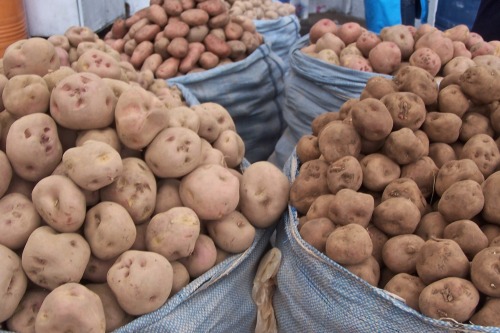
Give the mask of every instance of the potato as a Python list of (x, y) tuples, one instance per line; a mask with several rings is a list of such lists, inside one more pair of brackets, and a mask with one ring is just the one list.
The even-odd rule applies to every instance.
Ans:
[(56, 124), (52, 118), (46, 114), (42, 113), (35, 113), (19, 118), (12, 123), (6, 137), (6, 147), (5, 151), (13, 169), (18, 175), (27, 180), (32, 181), (37, 181), (50, 174), (60, 161), (62, 154), (62, 147), (58, 136)]
[(117, 258), (118, 257), (114, 257), (106, 260), (102, 260), (98, 258), (91, 253), (89, 260), (84, 272), (82, 279), (90, 283), (105, 283), (108, 270), (113, 265)]
[(79, 72), (90, 72), (96, 74), (100, 77), (103, 78), (120, 79), (122, 74), (120, 66), (118, 61), (110, 55), (101, 50), (93, 49), (84, 52), (78, 59), (76, 66), (76, 70)]
[(438, 54), (433, 50), (427, 47), (422, 47), (415, 50), (409, 57), (409, 61), (410, 65), (422, 68), (429, 72), (433, 76), (437, 75), (441, 69), (441, 60)]
[(356, 156), (360, 153), (361, 147), (361, 139), (354, 126), (344, 123), (341, 121), (332, 121), (325, 126), (319, 135), (318, 138), (319, 149), (325, 159), (329, 162), (334, 162), (340, 158), (346, 156)]
[(346, 45), (356, 42), (363, 30), (360, 24), (356, 22), (345, 22), (339, 26), (336, 32), (337, 35), (343, 40)]
[(427, 156), (425, 156), (415, 162), (408, 164), (402, 167), (400, 173), (400, 177), (410, 178), (414, 180), (417, 184), (422, 193), (425, 198), (429, 198), (434, 192), (434, 188), (435, 178), (439, 170), (439, 169), (431, 158)]
[(17, 75), (24, 74), (34, 74), (42, 77), (46, 74), (60, 68), (60, 60), (56, 52), (54, 45), (46, 39), (38, 37), (30, 37), (32, 38), (18, 40), (11, 44), (5, 49), (3, 57), (3, 74), (9, 79)]
[(106, 325), (105, 314), (102, 302), (98, 295), (81, 284), (70, 282), (57, 287), (46, 296), (41, 305), (35, 320), (35, 332), (64, 332), (78, 330), (83, 330), (99, 332), (105, 332)]
[(362, 226), (358, 224), (350, 224), (338, 227), (328, 236), (326, 244), (326, 255), (331, 259), (342, 265), (354, 265), (362, 262), (370, 257), (373, 249), (373, 245), (370, 237), (366, 229)]
[(394, 42), (388, 41), (383, 41), (378, 44), (369, 52), (368, 59), (375, 72), (386, 74), (391, 74), (400, 66), (402, 57), (401, 49)]
[(193, 8), (193, 9), (184, 10), (180, 15), (181, 20), (190, 26), (197, 26), (202, 25), (208, 23), (209, 19), (209, 14), (205, 11), (201, 9), (197, 8)]
[(456, 182), (469, 179), (475, 181), (480, 184), (485, 180), (484, 176), (479, 169), (479, 167), (470, 159), (460, 159), (456, 160), (452, 160), (445, 163), (443, 165), (439, 170), (437, 174), (435, 185), (436, 193), (441, 197), (447, 189)]
[(406, 198), (410, 200), (416, 205), (420, 212), (422, 216), (423, 216), (428, 208), (428, 205), (417, 184), (413, 179), (401, 177), (391, 182), (384, 188), (381, 199), (382, 202), (390, 198), (395, 198), (399, 197)]
[(446, 113), (452, 113), (462, 118), (469, 107), (469, 100), (467, 96), (461, 90), (459, 85), (455, 84), (451, 84), (440, 90), (438, 95), (439, 111)]
[(411, 92), (421, 97), (425, 105), (431, 105), (436, 103), (438, 96), (438, 86), (433, 76), (428, 72), (422, 68), (410, 65), (403, 68), (396, 73), (393, 79), (399, 91), (406, 92)]
[(472, 58), (472, 54), (471, 53), (467, 48), (466, 44), (462, 42), (457, 41), (453, 41), (453, 49), (454, 49), (453, 53), (453, 57), (447, 64), (453, 61), (454, 58), (457, 58), (462, 57), (470, 59)]
[(374, 210), (374, 200), (371, 195), (349, 189), (341, 189), (336, 194), (331, 201), (328, 208), (328, 217), (334, 224), (339, 225), (358, 224), (364, 227), (367, 227), (372, 217)]
[(173, 278), (172, 289), (169, 297), (173, 296), (183, 288), (189, 284), (190, 280), (190, 278), (189, 273), (184, 265), (177, 261), (170, 261), (173, 271)]
[(363, 31), (356, 41), (356, 46), (361, 52), (364, 57), (368, 57), (370, 51), (383, 40), (375, 33), (371, 31)]
[(363, 174), (363, 186), (372, 191), (381, 191), (392, 181), (400, 177), (401, 169), (398, 164), (397, 164), (385, 155), (378, 153), (373, 153), (362, 158), (360, 162)]
[(462, 142), (466, 142), (476, 134), (485, 134), (491, 137), (495, 136), (490, 119), (487, 115), (483, 115), (478, 112), (467, 112), (462, 119), (462, 128), (460, 132), (459, 138)]
[(180, 127), (170, 127), (162, 130), (153, 140), (149, 145), (146, 150), (144, 159), (155, 175), (159, 177), (168, 178), (175, 178), (184, 176), (191, 172), (200, 164), (201, 150), (201, 139), (197, 134), (188, 128)]
[(441, 64), (444, 65), (452, 59), (454, 50), (453, 45), (453, 41), (448, 37), (443, 32), (438, 30), (434, 30), (425, 34), (415, 42), (415, 50), (424, 47), (429, 48), (433, 50), (437, 53), (441, 60)]
[(498, 78), (499, 74), (497, 70), (488, 66), (481, 65), (479, 66), (474, 66), (467, 69), (460, 77), (460, 86), (462, 90), (466, 95), (470, 96), (472, 100), (480, 104), (487, 104), (500, 99), (500, 93), (498, 93), (500, 85), (500, 79)]
[[(47, 40), (52, 43), (55, 47), (59, 47), (67, 51), (69, 51), (70, 47), (69, 39), (64, 35), (56, 34), (55, 34), (48, 37)], [(115, 37), (118, 38), (122, 38), (120, 37)]]
[(328, 49), (333, 51), (339, 56), (341, 52), (345, 47), (346, 44), (340, 39), (340, 37), (332, 33), (325, 33), (324, 35), (319, 38), (315, 44), (315, 52), (318, 53), (323, 50), (324, 50)]
[(22, 266), (29, 279), (36, 284), (44, 288), (52, 290), (61, 285), (70, 282), (79, 282), (82, 278), (84, 272), (90, 257), (90, 248), (86, 240), (80, 235), (76, 233), (70, 232), (59, 233), (49, 226), (41, 226), (32, 232), (24, 248), (22, 255)]
[(470, 322), (475, 325), (488, 326), (499, 326), (500, 322), (497, 314), (499, 310), (500, 304), (500, 298), (487, 298), (484, 303), (475, 312), (470, 319)]
[(12, 250), (22, 249), (26, 243), (31, 233), (40, 226), (41, 220), (31, 200), (22, 194), (20, 193), (11, 193), (0, 198), (0, 244), (5, 246)]
[(48, 87), (44, 79), (38, 75), (30, 74), (25, 74), (21, 75), (17, 75), (10, 79), (5, 86), (2, 94), (2, 98), (6, 111), (12, 114), (16, 118), (18, 118), (28, 114), (37, 113), (43, 113), (47, 112), (49, 108), (50, 94)]
[(155, 208), (154, 213), (155, 215), (159, 213), (164, 212), (174, 207), (178, 207), (182, 206), (182, 202), (179, 194), (180, 180), (172, 178), (165, 178), (167, 179), (162, 179), (157, 182), (157, 192)]
[(416, 235), (412, 234), (401, 234), (390, 238), (386, 241), (382, 250), (382, 258), (385, 266), (395, 273), (403, 273), (412, 274), (416, 272), (416, 260), (418, 252), (425, 242), (423, 239)]
[(146, 232), (146, 245), (148, 250), (162, 255), (170, 261), (174, 261), (192, 254), (196, 240), (200, 233), (200, 221), (197, 215), (192, 209), (185, 207), (174, 207), (166, 211), (154, 215), (147, 227)]
[(421, 292), (419, 299), (419, 307), (421, 312), (427, 316), (436, 319), (449, 318), (459, 322), (466, 322), (473, 314), (479, 302), (479, 293), (472, 283), (465, 279), (458, 277), (447, 277), (426, 286)]
[(364, 280), (368, 283), (375, 287), (378, 285), (380, 278), (380, 266), (376, 259), (372, 255), (365, 260), (358, 264), (349, 265), (345, 265), (345, 268), (355, 275)]
[(401, 24), (389, 26), (383, 28), (380, 32), (380, 38), (384, 41), (389, 41), (395, 43), (401, 51), (401, 57), (405, 60), (409, 58), (414, 52), (414, 47), (415, 41), (413, 36), (410, 30), (406, 26)]
[(111, 289), (107, 283), (93, 283), (84, 285), (86, 288), (98, 295), (102, 303), (105, 316), (106, 328), (106, 332), (110, 332), (123, 326), (132, 321), (133, 317), (129, 315), (121, 308), (116, 299)]
[(337, 226), (329, 219), (325, 217), (318, 217), (316, 218), (308, 219), (308, 221), (301, 227), (299, 231), (302, 238), (305, 241), (315, 248), (320, 252), (325, 253), (326, 245), (327, 240), (329, 235), (334, 231)]
[(211, 102), (205, 102), (191, 107), (200, 117), (200, 127), (198, 131), (199, 136), (212, 143), (217, 139), (221, 132), (228, 129), (236, 131), (236, 127), (231, 115), (226, 108), (219, 104)]
[(382, 76), (371, 76), (366, 82), (366, 84), (360, 95), (360, 100), (368, 98), (382, 99), (384, 96), (397, 91), (398, 90), (393, 80)]
[(427, 113), (424, 101), (419, 95), (411, 92), (388, 92), (379, 99), (386, 107), (392, 117), (394, 130), (398, 130), (406, 127), (414, 131), (418, 130), (424, 122)]
[(459, 245), (459, 244), (452, 240), (448, 239), (434, 239), (430, 238), (421, 247), (417, 255), (416, 266), (417, 274), (426, 285), (444, 278), (451, 277), (456, 277), (465, 278), (468, 276), (470, 269), (469, 261)]
[(383, 146), (382, 150), (385, 155), (400, 165), (408, 164), (416, 161), (425, 155), (425, 148), (422, 142), (410, 128), (402, 128), (401, 129), (393, 131), (389, 134)]
[(0, 260), (2, 263), (2, 269), (0, 272), (0, 288), (2, 301), (0, 305), (0, 321), (3, 322), (10, 318), (15, 312), (22, 299), (27, 287), (28, 281), (25, 273), (21, 265), (21, 259), (17, 254), (7, 247), (1, 244), (0, 245)]
[(200, 235), (196, 241), (193, 253), (190, 256), (179, 259), (179, 262), (183, 264), (189, 272), (189, 276), (194, 279), (202, 275), (215, 266), (216, 259), (217, 253), (216, 247), (213, 240), (208, 236), (204, 234), (200, 234)]
[(232, 130), (225, 130), (220, 133), (218, 138), (212, 144), (214, 148), (219, 150), (223, 153), (226, 164), (229, 168), (234, 168), (241, 164), (243, 160), (245, 153), (245, 145), (243, 140), (238, 134), (238, 133)]
[(347, 188), (355, 191), (359, 190), (362, 184), (363, 175), (362, 170), (360, 163), (357, 159), (352, 156), (344, 156), (329, 165), (327, 172), (327, 179), (326, 179), (328, 187), (331, 193), (336, 194), (339, 190)]
[(388, 281), (385, 285), (383, 289), (402, 298), (405, 302), (405, 304), (417, 311), (420, 311), (419, 306), (419, 297), (421, 293), (425, 286), (419, 277), (405, 273), (398, 273)]
[(497, 267), (500, 253), (500, 247), (487, 247), (476, 254), (472, 260), (471, 265), (471, 281), (478, 290), (484, 294), (491, 297), (499, 297), (500, 293), (497, 287), (500, 282), (499, 280)]
[(393, 126), (393, 120), (390, 113), (384, 103), (374, 98), (366, 98), (354, 104), (351, 109), (352, 124), (360, 136), (365, 139), (373, 141), (384, 140), (390, 133)]
[(500, 153), (498, 147), (492, 137), (486, 134), (479, 133), (475, 135), (467, 141), (464, 145), (459, 158), (464, 159), (472, 159), (486, 178), (496, 170), (500, 162)]
[(477, 65), (486, 65), (498, 70), (500, 69), (500, 59), (495, 55), (478, 55), (473, 58), (473, 64), (470, 66)]
[(447, 76), (451, 74), (456, 74), (460, 75), (467, 69), (471, 67), (476, 65), (476, 64), (470, 57), (462, 56), (454, 56), (443, 68), (443, 76)]
[(385, 243), (389, 238), (386, 234), (379, 229), (372, 223), (370, 222), (366, 228), (372, 241), (373, 246), (372, 255), (377, 261), (382, 268), (383, 265), (382, 254), (382, 250)]
[(7, 329), (17, 332), (34, 332), (35, 328), (35, 322), (36, 316), (44, 299), (49, 293), (49, 291), (35, 288), (31, 289), (28, 289), (21, 300), (15, 312), (11, 317), (7, 319), (6, 323)]
[(500, 181), (500, 172), (497, 171), (488, 177), (482, 184), (482, 189), (484, 197), (484, 205), (481, 216), (488, 222), (496, 225), (500, 225), (500, 211), (496, 199), (497, 193), (499, 188), (498, 185)]
[(196, 168), (186, 176), (182, 178), (179, 191), (181, 199), (184, 205), (194, 210), (200, 219), (209, 220), (216, 220), (233, 211), (237, 206), (240, 200), (240, 186), (238, 178), (231, 173), (228, 169), (216, 164), (202, 165)]
[(447, 189), (445, 191), (441, 197), (438, 204), (438, 210), (448, 222), (464, 219), (470, 219), (480, 213), (484, 205), (484, 197), (480, 184), (473, 180), (462, 180), (453, 184)]
[(123, 166), (121, 175), (111, 184), (99, 190), (101, 201), (110, 201), (115, 202), (123, 206), (129, 213), (135, 223), (138, 224), (145, 222), (153, 213), (156, 200), (156, 193), (157, 191), (156, 180), (151, 170), (143, 160), (135, 157), (127, 157), (122, 160)]
[[(460, 130), (462, 124), (462, 120), (460, 117), (453, 113), (436, 112), (428, 112), (424, 122), (422, 128), (428, 136), (431, 142), (441, 142), (450, 144), (454, 142), (459, 138)], [(446, 131), (443, 129), (446, 128)]]
[(50, 103), (50, 114), (58, 124), (67, 128), (79, 130), (99, 128), (106, 127), (112, 124), (114, 117), (114, 111), (117, 99), (109, 86), (97, 75), (89, 72), (72, 74), (62, 80), (58, 84), (52, 91)]
[(411, 233), (415, 231), (420, 220), (421, 216), (419, 209), (411, 200), (401, 197), (395, 197), (385, 200), (374, 208), (372, 220), (373, 224), (389, 236), (393, 236)]
[(445, 29), (443, 35), (449, 38), (453, 41), (459, 41), (465, 43), (469, 37), (469, 32), (470, 34), (469, 27), (465, 24), (457, 24), (451, 28)]
[(320, 157), (321, 153), (319, 150), (318, 137), (314, 135), (310, 134), (306, 134), (301, 137), (298, 141), (295, 148), (298, 159), (303, 163)]
[(0, 172), (3, 176), (1, 181), (0, 182), (0, 199), (6, 193), (12, 181), (13, 177), (13, 173), (11, 165), (7, 156), (4, 152), (0, 150)]
[(209, 235), (212, 239), (217, 247), (229, 253), (240, 253), (250, 248), (255, 238), (255, 228), (244, 215), (237, 211), (234, 211), (218, 220), (210, 221), (205, 224)]
[(299, 174), (295, 180), (291, 185), (290, 190), (290, 204), (296, 208), (298, 212), (305, 215), (316, 198), (321, 195), (330, 193), (326, 180), (329, 163), (323, 160), (317, 159), (306, 162), (301, 165)]
[(328, 32), (333, 34), (337, 34), (338, 27), (336, 23), (332, 20), (327, 18), (324, 18), (317, 21), (310, 27), (309, 32), (309, 38), (311, 43), (316, 43), (318, 39), (326, 33)]
[(468, 258), (472, 260), (477, 253), (488, 246), (488, 239), (484, 233), (483, 233), (478, 224), (470, 220), (458, 220), (447, 225), (443, 231), (443, 238), (451, 239), (458, 243), (461, 248)]
[(132, 315), (141, 315), (155, 310), (162, 306), (168, 298), (170, 294), (172, 286), (173, 274), (172, 266), (167, 259), (159, 254), (153, 252), (132, 250), (128, 250), (121, 255), (110, 269), (107, 278), (107, 282), (115, 295), (119, 304), (123, 310)]
[(84, 26), (71, 26), (64, 32), (64, 36), (66, 36), (71, 46), (76, 47), (82, 42), (95, 42), (98, 36), (94, 32), (93, 30), (88, 27)]

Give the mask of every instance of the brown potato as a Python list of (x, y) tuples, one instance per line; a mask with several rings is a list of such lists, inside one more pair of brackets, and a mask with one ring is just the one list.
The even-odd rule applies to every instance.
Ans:
[(500, 163), (500, 151), (493, 138), (489, 135), (480, 133), (475, 135), (467, 141), (464, 145), (459, 158), (464, 159), (472, 159), (484, 176), (486, 178), (495, 171)]
[(255, 238), (256, 229), (255, 228), (244, 215), (237, 211), (234, 211), (218, 220), (210, 221), (206, 224), (208, 234), (213, 240), (217, 247), (229, 253), (240, 253), (250, 248)]
[(448, 239), (431, 239), (433, 238), (427, 240), (421, 248), (417, 255), (416, 266), (417, 274), (426, 285), (444, 278), (451, 277), (467, 278), (470, 270), (469, 260), (460, 247), (455, 241)]
[(382, 231), (388, 235), (393, 236), (413, 233), (416, 229), (421, 217), (419, 209), (411, 200), (400, 197), (393, 197), (381, 202), (374, 210), (372, 219), (372, 223)]
[(372, 217), (374, 210), (374, 198), (370, 195), (347, 188), (339, 190), (331, 200), (328, 209), (328, 217), (334, 224), (342, 226), (354, 223), (362, 226), (367, 227)]
[[(473, 314), (479, 302), (479, 293), (472, 283), (465, 279), (457, 277), (447, 277), (426, 286), (421, 292), (419, 299), (419, 307), (421, 312), (427, 316), (436, 319), (449, 318), (459, 322), (466, 322)], [(446, 294), (446, 298), (442, 297)]]
[(491, 123), (490, 119), (487, 115), (483, 115), (478, 112), (467, 112), (462, 118), (462, 127), (460, 132), (459, 139), (463, 142), (467, 142), (471, 138), (477, 134), (484, 134), (494, 138), (495, 133)]
[(382, 202), (390, 198), (396, 197), (400, 197), (409, 199), (416, 205), (420, 212), (422, 216), (423, 216), (428, 208), (428, 204), (417, 184), (413, 179), (409, 178), (402, 177), (397, 179), (396, 179), (388, 184), (383, 191), (381, 199)]
[(448, 144), (440, 142), (436, 142), (429, 145), (429, 151), (428, 155), (434, 162), (439, 169), (449, 161), (457, 160), (456, 154), (453, 148)]
[(362, 184), (363, 178), (363, 173), (360, 162), (356, 158), (352, 156), (344, 156), (329, 165), (327, 172), (327, 180), (328, 187), (331, 193), (336, 194), (339, 190), (347, 188), (355, 191), (359, 190)]
[(464, 93), (471, 97), (471, 99), (479, 104), (487, 104), (500, 99), (500, 94), (498, 88), (500, 84), (499, 73), (496, 69), (483, 65), (475, 66), (469, 68), (461, 75), (459, 83)]
[(400, 166), (383, 154), (377, 153), (373, 153), (362, 158), (360, 162), (363, 173), (363, 186), (372, 191), (381, 191), (392, 181), (400, 177), (401, 171)]
[(437, 76), (437, 75), (441, 69), (441, 60), (438, 54), (433, 50), (427, 47), (422, 47), (413, 51), (409, 57), (409, 65), (422, 68), (429, 72), (433, 76)]
[(346, 156), (356, 156), (360, 153), (361, 147), (361, 139), (354, 126), (338, 121), (332, 121), (325, 126), (319, 135), (318, 138), (319, 149), (326, 161), (330, 162), (334, 162), (340, 158)]
[(488, 326), (500, 326), (500, 321), (498, 315), (497, 315), (500, 310), (500, 298), (487, 298), (484, 304), (482, 304), (480, 308), (475, 311), (474, 315), (470, 318), (470, 322), (475, 325)]
[(478, 224), (470, 220), (458, 220), (447, 225), (443, 231), (443, 238), (451, 239), (458, 243), (461, 248), (468, 258), (471, 261), (477, 253), (487, 247), (488, 247), (488, 239), (484, 233), (483, 233)]
[(361, 263), (370, 257), (373, 249), (373, 245), (370, 237), (366, 229), (362, 226), (358, 224), (350, 224), (338, 227), (328, 236), (326, 244), (326, 255), (333, 260), (342, 265), (353, 265)]
[(500, 176), (500, 172), (497, 171), (488, 177), (482, 184), (482, 189), (484, 197), (484, 206), (482, 212), (482, 216), (487, 222), (495, 224), (500, 226), (500, 208), (496, 200), (499, 189)]
[(405, 273), (398, 273), (388, 281), (385, 285), (383, 289), (402, 298), (408, 306), (412, 308), (417, 311), (420, 311), (419, 304), (419, 297), (421, 293), (425, 286), (419, 277)]
[(442, 196), (447, 189), (456, 182), (469, 179), (469, 180), (473, 180), (480, 184), (485, 180), (484, 176), (481, 172), (476, 164), (470, 159), (459, 159), (453, 160), (444, 163), (437, 173), (437, 176), (435, 180), (435, 190), (438, 195)]
[(448, 222), (450, 222), (465, 219), (471, 219), (475, 216), (480, 213), (484, 205), (484, 196), (480, 184), (473, 180), (461, 180), (451, 185), (442, 195), (438, 203), (438, 210)]
[(396, 85), (392, 79), (382, 76), (372, 76), (367, 80), (364, 88), (361, 93), (360, 98), (361, 99), (369, 98), (382, 99), (384, 96), (397, 91)]
[(351, 109), (352, 124), (360, 136), (367, 140), (376, 141), (385, 139), (391, 132), (393, 125), (393, 120), (390, 113), (384, 103), (374, 98), (366, 98), (359, 101), (352, 106)]
[(325, 253), (327, 240), (330, 234), (335, 230), (337, 226), (329, 219), (325, 217), (319, 217), (310, 219), (300, 228), (299, 232), (303, 240), (305, 241), (322, 253)]
[(439, 170), (439, 169), (431, 158), (427, 156), (425, 156), (415, 162), (406, 165), (401, 168), (401, 177), (410, 178), (416, 182), (422, 193), (425, 198), (429, 198), (434, 192), (434, 188), (435, 178)]
[(408, 59), (414, 53), (414, 49), (415, 41), (412, 33), (408, 27), (401, 24), (389, 26), (383, 28), (380, 32), (380, 36), (383, 41), (390, 41), (395, 43), (401, 51), (401, 56), (403, 60)]
[(416, 271), (416, 259), (418, 253), (425, 242), (423, 239), (416, 235), (412, 234), (402, 234), (390, 238), (386, 241), (382, 250), (382, 258), (385, 266), (395, 273), (401, 273), (414, 274)]
[(433, 238), (443, 238), (444, 230), (448, 223), (438, 211), (432, 211), (423, 215), (414, 233), (416, 235), (420, 236), (422, 239), (427, 240)]
[(393, 79), (400, 92), (411, 92), (421, 97), (425, 105), (432, 105), (437, 102), (438, 94), (438, 86), (434, 77), (424, 69), (410, 65), (399, 70), (395, 75)]
[(434, 112), (428, 112), (424, 122), (422, 128), (428, 136), (431, 142), (441, 142), (450, 144), (458, 140), (462, 123), (462, 119), (454, 113)]
[(296, 145), (296, 153), (299, 160), (303, 163), (320, 157), (321, 153), (319, 150), (318, 137), (314, 135), (310, 134), (306, 134), (301, 137), (298, 141)]
[(316, 198), (321, 195), (330, 193), (327, 183), (327, 172), (329, 164), (323, 160), (317, 159), (306, 162), (301, 165), (299, 174), (290, 187), (290, 204), (296, 208), (299, 213), (305, 215)]
[(368, 232), (372, 241), (373, 247), (372, 255), (377, 261), (382, 268), (383, 265), (382, 254), (382, 250), (385, 243), (389, 238), (386, 234), (379, 229), (372, 223), (370, 222), (367, 227), (366, 229)]
[(387, 137), (382, 148), (385, 155), (400, 165), (406, 165), (415, 162), (425, 155), (425, 147), (423, 143), (410, 128), (401, 128), (401, 129), (393, 131)]
[(345, 268), (355, 275), (366, 281), (366, 282), (375, 287), (377, 286), (380, 280), (380, 266), (376, 259), (372, 255), (365, 260), (360, 263), (356, 264), (349, 265), (345, 265)]
[(500, 284), (497, 267), (500, 253), (500, 247), (487, 247), (476, 254), (472, 260), (471, 265), (471, 280), (479, 291), (488, 296), (493, 297), (499, 297), (500, 293), (497, 287)]
[(385, 105), (392, 117), (393, 123), (393, 129), (396, 130), (406, 127), (415, 131), (419, 129), (425, 121), (426, 113), (426, 108), (423, 99), (415, 93), (409, 92), (391, 92), (393, 93), (388, 93), (381, 97), (380, 101)]

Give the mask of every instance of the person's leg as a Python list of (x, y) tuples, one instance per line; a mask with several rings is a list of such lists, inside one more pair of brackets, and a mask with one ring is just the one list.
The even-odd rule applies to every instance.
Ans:
[(407, 25), (412, 25), (412, 27), (415, 23), (416, 13), (416, 1), (414, 0), (401, 0), (401, 12), (402, 24)]

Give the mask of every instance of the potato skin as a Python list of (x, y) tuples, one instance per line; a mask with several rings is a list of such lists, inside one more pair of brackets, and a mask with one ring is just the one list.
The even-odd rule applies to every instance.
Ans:
[(237, 211), (235, 211), (218, 220), (211, 221), (206, 224), (206, 227), (209, 235), (213, 240), (216, 246), (229, 253), (241, 253), (250, 247), (254, 241), (256, 232), (255, 228), (244, 215)]
[(35, 326), (35, 322), (36, 316), (44, 299), (49, 293), (49, 291), (41, 289), (33, 288), (34, 289), (29, 288), (26, 292), (20, 302), (17, 310), (6, 322), (6, 327), (10, 330), (16, 332), (34, 332)]
[(393, 197), (382, 202), (374, 209), (372, 221), (376, 227), (377, 227), (388, 235), (394, 236), (413, 233), (416, 229), (421, 217), (419, 209), (411, 200), (401, 197)]
[(499, 279), (497, 269), (500, 252), (500, 247), (494, 246), (483, 249), (474, 256), (471, 265), (471, 280), (479, 291), (488, 296), (493, 297), (499, 297), (500, 293), (497, 287), (500, 282)]
[(336, 228), (328, 237), (326, 244), (326, 255), (333, 260), (342, 265), (354, 265), (362, 262), (370, 257), (373, 249), (373, 245), (369, 234), (363, 226), (356, 224), (350, 224)]
[(316, 159), (303, 163), (300, 169), (300, 173), (290, 187), (290, 204), (294, 206), (300, 213), (305, 215), (316, 198), (321, 195), (330, 193), (326, 180), (328, 167), (328, 163), (324, 160)]
[(0, 257), (2, 264), (2, 269), (0, 272), (0, 288), (1, 292), (0, 295), (2, 299), (0, 306), (0, 321), (5, 321), (13, 315), (27, 289), (28, 280), (22, 268), (21, 258), (14, 252), (0, 243)]

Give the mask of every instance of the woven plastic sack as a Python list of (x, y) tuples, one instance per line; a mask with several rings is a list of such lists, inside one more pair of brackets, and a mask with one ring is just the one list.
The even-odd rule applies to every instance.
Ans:
[(300, 37), (300, 23), (298, 17), (295, 15), (288, 15), (290, 16), (285, 16), (272, 20), (255, 20), (253, 21), (258, 32), (264, 36), (264, 41), (270, 44), (272, 51), (276, 53), (284, 62), (285, 66), (285, 72), (288, 68), (289, 64), (288, 59), (289, 51), (295, 43)]
[(220, 66), (207, 71), (180, 76), (167, 80), (170, 84), (180, 83), (190, 90), (200, 103), (209, 102), (217, 103), (225, 107), (231, 115), (235, 123), (237, 131), (244, 141), (246, 150), (245, 158), (252, 163), (261, 160), (266, 160), (273, 151), (275, 145), (282, 133), (284, 126), (282, 115), (282, 110), (284, 99), (284, 64), (280, 57), (271, 50), (271, 46), (267, 43), (261, 45), (245, 59), (237, 62)]
[[(406, 305), (402, 301), (378, 288), (372, 286), (335, 262), (304, 241), (297, 230), (298, 218), (296, 209), (289, 206), (288, 213), (278, 226), (276, 232), (276, 246), (282, 253), (282, 261), (277, 276), (277, 287), (272, 301), (277, 319), (279, 332), (424, 332), (500, 332), (499, 328), (463, 324), (451, 321), (435, 320), (423, 315)], [(283, 170), (293, 183), (298, 173), (299, 163), (294, 150)]]
[(292, 152), (293, 148), (302, 136), (311, 132), (311, 122), (319, 115), (326, 112), (336, 112), (349, 99), (359, 97), (368, 79), (374, 76), (389, 76), (376, 73), (358, 71), (344, 67), (331, 64), (304, 54), (300, 49), (305, 46), (309, 45), (309, 34), (299, 38), (291, 49), (289, 58), (290, 66), (285, 78), (285, 89), (284, 118), (288, 128), (277, 144), (274, 152), (271, 161), (281, 169)]

